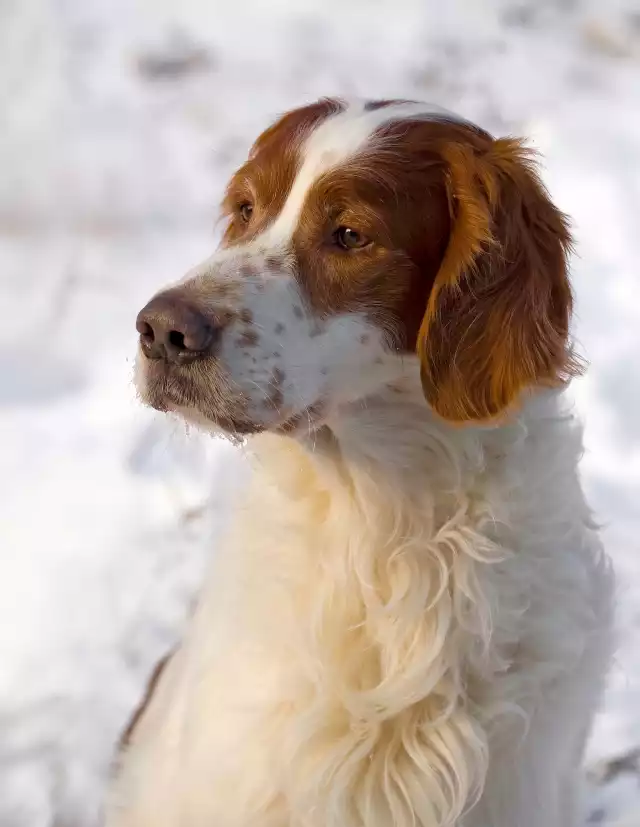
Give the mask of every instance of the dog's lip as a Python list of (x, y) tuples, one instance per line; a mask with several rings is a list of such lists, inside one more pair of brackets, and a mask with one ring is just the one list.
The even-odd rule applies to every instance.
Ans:
[(161, 360), (150, 360), (141, 350), (140, 357), (143, 361), (144, 371), (144, 380), (138, 383), (138, 390), (143, 401), (151, 407), (162, 412), (170, 411), (173, 406), (186, 404), (181, 391), (188, 392), (184, 368)]
[(144, 379), (138, 386), (141, 399), (145, 404), (160, 412), (174, 414), (182, 418), (187, 422), (205, 428), (211, 428), (231, 436), (242, 437), (265, 430), (264, 426), (239, 418), (232, 418), (219, 413), (214, 417), (206, 413), (197, 402), (202, 395), (201, 390), (189, 379), (189, 365), (179, 365), (167, 363), (162, 360), (150, 360), (141, 353), (144, 369)]
[(289, 410), (279, 411), (276, 420), (270, 423), (219, 414), (214, 418), (207, 414), (187, 397), (197, 397), (197, 388), (189, 387), (189, 366), (165, 362), (164, 360), (150, 360), (141, 350), (139, 358), (143, 360), (145, 380), (139, 391), (143, 402), (159, 412), (176, 414), (189, 421), (190, 411), (213, 428), (224, 432), (231, 436), (243, 437), (268, 431), (283, 435), (293, 435), (298, 432), (315, 430), (323, 425), (322, 420), (326, 413), (326, 405), (321, 401), (315, 402), (299, 411)]

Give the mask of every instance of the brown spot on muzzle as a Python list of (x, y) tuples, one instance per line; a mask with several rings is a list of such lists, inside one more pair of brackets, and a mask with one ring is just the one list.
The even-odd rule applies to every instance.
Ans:
[(249, 264), (245, 264), (240, 265), (238, 272), (241, 278), (248, 279), (252, 277), (257, 277), (258, 273), (255, 267)]
[(251, 310), (247, 308), (243, 308), (240, 312), (239, 316), (241, 321), (246, 324), (249, 324), (253, 322), (253, 314)]
[(264, 404), (278, 411), (282, 408), (284, 401), (284, 396), (282, 390), (282, 385), (286, 377), (284, 371), (276, 366), (272, 373), (270, 384), (270, 390)]
[(255, 330), (251, 328), (247, 328), (238, 338), (236, 341), (236, 345), (239, 347), (245, 347), (249, 348), (255, 346), (259, 340), (259, 335)]
[(285, 261), (281, 256), (270, 255), (265, 258), (265, 268), (272, 274), (276, 274), (284, 270), (285, 265)]

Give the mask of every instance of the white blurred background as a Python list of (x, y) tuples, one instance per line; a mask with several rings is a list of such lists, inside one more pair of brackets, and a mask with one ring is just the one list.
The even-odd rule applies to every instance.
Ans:
[(589, 753), (589, 824), (640, 826), (640, 562), (640, 4), (633, 0), (250, 0), (0, 0), (0, 827), (98, 827), (102, 790), (116, 741), (154, 665), (175, 641), (243, 468), (241, 458), (225, 443), (194, 436), (137, 405), (130, 383), (137, 311), (153, 291), (213, 251), (216, 207), (225, 180), (259, 131), (282, 111), (325, 94), (418, 98), (439, 103), (498, 133), (525, 134), (546, 156), (545, 178), (558, 205), (573, 216), (578, 246), (573, 269), (578, 302), (575, 330), (592, 370), (573, 390), (588, 429), (583, 475), (620, 576), (620, 649), (604, 711), (599, 717)]

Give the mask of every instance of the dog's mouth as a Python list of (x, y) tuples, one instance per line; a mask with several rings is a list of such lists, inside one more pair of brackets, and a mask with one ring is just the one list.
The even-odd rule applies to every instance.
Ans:
[(200, 428), (240, 438), (266, 431), (287, 435), (311, 433), (323, 425), (326, 409), (323, 403), (314, 404), (300, 411), (268, 405), (270, 420), (260, 421), (249, 415), (247, 399), (239, 392), (234, 393), (216, 365), (176, 365), (163, 360), (149, 359), (139, 352), (136, 370), (136, 387), (142, 402), (160, 412), (177, 414), (187, 422)]
[(165, 412), (181, 408), (187, 408), (196, 406), (199, 395), (194, 386), (193, 378), (184, 367), (178, 368), (161, 359), (153, 360), (146, 358), (143, 354), (139, 354), (138, 359), (136, 382), (138, 392), (143, 402), (158, 411)]

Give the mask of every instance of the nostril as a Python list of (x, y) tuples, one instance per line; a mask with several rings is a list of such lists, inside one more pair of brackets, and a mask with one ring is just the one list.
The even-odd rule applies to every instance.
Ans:
[(146, 322), (140, 322), (137, 327), (139, 333), (141, 338), (145, 343), (149, 344), (153, 344), (155, 340), (155, 336), (154, 331), (150, 324)]
[(183, 363), (207, 356), (214, 341), (215, 328), (212, 321), (207, 318), (201, 310), (185, 299), (170, 293), (157, 295), (138, 315), (136, 322), (140, 346), (145, 357), (152, 359), (162, 359), (169, 362)]
[(178, 350), (182, 351), (187, 349), (185, 342), (185, 338), (183, 333), (174, 329), (169, 332), (168, 340), (171, 345)]

